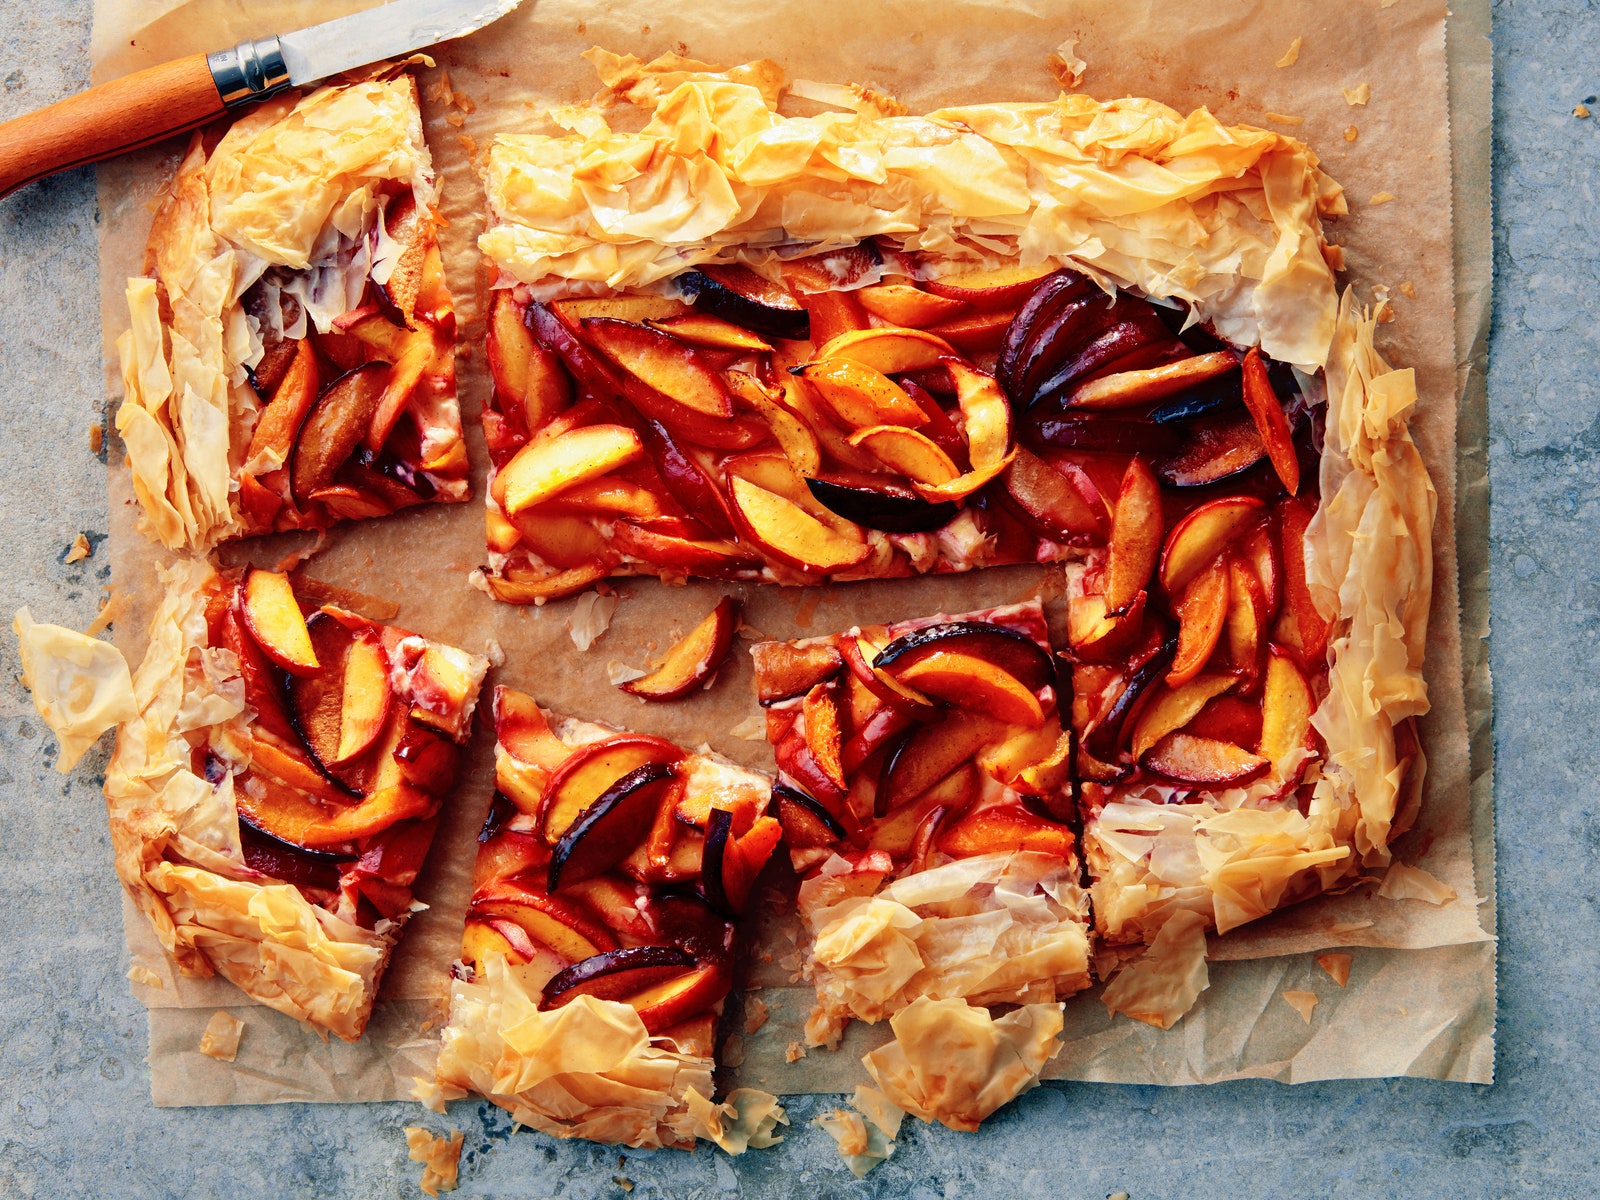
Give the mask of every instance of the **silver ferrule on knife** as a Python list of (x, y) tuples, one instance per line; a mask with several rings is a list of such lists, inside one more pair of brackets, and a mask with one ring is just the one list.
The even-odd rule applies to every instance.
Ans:
[(275, 36), (253, 41), (243, 41), (232, 49), (213, 52), (207, 56), (207, 63), (221, 99), (226, 106), (231, 107), (254, 103), (290, 85), (290, 72), (284, 58), (279, 38)]

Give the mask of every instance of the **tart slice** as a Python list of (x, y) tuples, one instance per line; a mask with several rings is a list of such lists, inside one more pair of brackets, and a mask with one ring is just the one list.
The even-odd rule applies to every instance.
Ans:
[(215, 142), (197, 135), (168, 188), (151, 230), (144, 275), (127, 282), (131, 327), (118, 341), (126, 397), (116, 417), (149, 533), (170, 548), (204, 549), (231, 538), (278, 531), (324, 528), (339, 520), (369, 518), (427, 502), (462, 501), (471, 492), (454, 377), (455, 318), (437, 243), (436, 186), (411, 74), (388, 67), (349, 82), (276, 97), (243, 116)]
[(773, 795), (794, 867), (802, 876), (798, 907), (812, 938), (806, 970), (817, 987), (818, 1006), (806, 1030), (811, 1044), (835, 1043), (845, 1021), (889, 1019), (915, 1001), (963, 1000), (973, 1005), (1050, 1003), (1089, 986), (1088, 912), (1069, 786), (1070, 741), (1057, 706), (1055, 665), (1038, 601), (953, 617), (941, 615), (796, 642), (765, 642), (753, 648), (757, 686), (780, 773)]
[(351, 1041), (363, 1033), (384, 967), (414, 906), (412, 889), (455, 781), (459, 748), (466, 740), (487, 660), (328, 604), (316, 605), (297, 595), (287, 577), (257, 569), (222, 574), (193, 561), (169, 568), (145, 657), (134, 678), (138, 715), (120, 725), (105, 784), (117, 871), (183, 974), (221, 974), (257, 1001)]
[(704, 752), (689, 752), (663, 739), (550, 716), (522, 692), (495, 689), (497, 790), (483, 830), (449, 1020), (438, 1062), (436, 1099), (477, 1092), (543, 1133), (637, 1146), (692, 1146), (698, 1135), (733, 1149), (733, 1129), (751, 1145), (768, 1145), (782, 1110), (760, 1092), (736, 1091), (722, 1107), (711, 1103), (717, 1021), (735, 974), (735, 923), (782, 832), (769, 815), (770, 779)]

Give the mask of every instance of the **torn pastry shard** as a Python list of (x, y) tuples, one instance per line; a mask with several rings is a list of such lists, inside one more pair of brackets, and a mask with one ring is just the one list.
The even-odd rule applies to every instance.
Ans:
[(406, 1127), (404, 1131), (410, 1160), (424, 1164), (424, 1170), (418, 1186), (429, 1196), (437, 1196), (440, 1191), (456, 1190), (460, 1155), (464, 1141), (463, 1131), (452, 1130), (448, 1137), (436, 1136), (423, 1127)]
[(1407, 899), (1418, 900), (1437, 906), (1447, 904), (1456, 899), (1458, 894), (1454, 889), (1421, 868), (1407, 864), (1396, 862), (1391, 864), (1378, 891), (1378, 895), (1391, 899)]
[(436, 182), (422, 131), (414, 78), (397, 67), (382, 67), (305, 94), (286, 92), (243, 115), (214, 145), (196, 135), (167, 190), (152, 226), (144, 275), (127, 281), (130, 327), (118, 341), (125, 397), (115, 421), (128, 453), (146, 531), (169, 548), (205, 549), (227, 539), (274, 531), (324, 528), (339, 520), (372, 517), (416, 504), (464, 500), (469, 493), (468, 464), (455, 392), (455, 318), (436, 240)]
[(13, 628), (18, 640), (24, 686), (30, 690), (37, 713), (61, 743), (55, 766), (62, 773), (69, 772), (96, 741), (111, 727), (134, 718), (139, 711), (131, 675), (125, 659), (115, 647), (92, 636), (54, 625), (35, 622), (26, 606), (15, 615)]
[(1071, 822), (1068, 739), (1058, 716), (1053, 666), (1041, 604), (1035, 602), (952, 617), (941, 615), (793, 643), (765, 642), (753, 647), (757, 686), (779, 770), (774, 800), (795, 869), (803, 876), (798, 905), (810, 936), (805, 972), (816, 985), (819, 1011), (807, 1027), (811, 1044), (835, 1041), (846, 1020), (885, 1020), (919, 998), (1013, 1004), (1056, 1000), (1089, 986), (1087, 904), (1079, 885), (1080, 861)]
[(1286, 989), (1283, 993), (1284, 1000), (1299, 1014), (1305, 1023), (1309, 1025), (1312, 1019), (1313, 1012), (1318, 1002), (1318, 996), (1313, 992), (1301, 990)]
[(920, 998), (890, 1020), (896, 1039), (863, 1057), (863, 1063), (891, 1103), (926, 1122), (937, 1121), (957, 1131), (975, 1132), (983, 1119), (1020, 1094), (1038, 1085), (1041, 1070), (1061, 1050), (1062, 1007), (1061, 1003), (1027, 1003), (996, 1019), (985, 1009), (958, 999), (935, 1000)]
[(664, 740), (550, 716), (525, 694), (497, 687), (493, 700), (497, 737), (495, 798), (482, 833), (463, 945), (436, 1073), (445, 1096), (477, 1092), (543, 1133), (642, 1147), (690, 1146), (701, 1136), (731, 1151), (769, 1143), (782, 1111), (763, 1093), (733, 1093), (724, 1105), (713, 1104), (714, 1034), (735, 967), (734, 923), (782, 832), (767, 810), (771, 780), (706, 753), (691, 753)]
[(1315, 961), (1341, 988), (1347, 985), (1353, 960), (1351, 955), (1344, 953), (1335, 953), (1331, 952), (1317, 955)]
[(467, 739), (486, 660), (334, 606), (315, 607), (298, 598), (286, 578), (259, 571), (221, 573), (193, 560), (167, 568), (145, 658), (133, 679), (138, 711), (120, 726), (105, 785), (116, 866), (123, 883), (182, 973), (193, 976), (222, 975), (259, 1002), (350, 1041), (362, 1035), (385, 964), (414, 906), (411, 892), (446, 800), (455, 788), (458, 747)]
[[(490, 226), (479, 241), (494, 279), (487, 346), (495, 387), (483, 419), (491, 463), (487, 563), (474, 579), (502, 601), (535, 604), (611, 575), (699, 576), (790, 584), (907, 576), (1067, 558), (1106, 521), (1098, 477), (1059, 461), (1058, 450), (1178, 452), (1185, 430), (1148, 421), (1152, 405), (1237, 368), (1193, 348), (1225, 349), (1190, 326), (1310, 369), (1321, 365), (1337, 308), (1332, 273), (1322, 255), (1321, 214), (1343, 211), (1342, 195), (1301, 142), (1265, 130), (1224, 127), (1203, 110), (1188, 117), (1148, 100), (972, 105), (919, 116), (855, 89), (795, 85), (806, 97), (853, 110), (796, 118), (778, 113), (787, 82), (769, 61), (724, 71), (671, 56), (649, 64), (595, 50), (589, 55), (611, 92), (650, 120), (638, 133), (611, 130), (604, 107), (565, 111), (566, 136), (503, 134), (488, 153)], [(1195, 203), (1196, 190), (1224, 183), (1235, 204)], [(1076, 388), (1104, 375), (1112, 378), (1089, 409)], [(1162, 165), (1181, 153), (1182, 180)]]
[(202, 1054), (222, 1061), (233, 1062), (236, 1058), (245, 1023), (223, 1010), (217, 1010), (209, 1020), (200, 1040), (199, 1049)]

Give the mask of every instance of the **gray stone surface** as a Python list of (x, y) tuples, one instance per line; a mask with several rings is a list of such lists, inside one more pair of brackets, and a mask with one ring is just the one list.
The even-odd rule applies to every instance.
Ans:
[[(1600, 46), (1592, 1), (1495, 5), (1497, 320), (1491, 345), (1492, 580), (1502, 952), (1498, 1084), (1482, 1088), (1406, 1080), (1285, 1086), (1252, 1082), (1190, 1090), (1047, 1084), (992, 1120), (980, 1140), (910, 1125), (896, 1157), (860, 1184), (844, 1171), (825, 1136), (805, 1123), (831, 1100), (801, 1099), (783, 1148), (733, 1162), (715, 1153), (628, 1155), (634, 1197), (744, 1194), (765, 1197), (899, 1196), (1154, 1197), (1594, 1195), (1600, 1124), (1593, 994), (1600, 974), (1600, 818), (1587, 805), (1600, 773), (1600, 692), (1591, 683), (1600, 631), (1600, 508), (1593, 476), (1599, 466), (1600, 240), (1594, 236), (1600, 119), (1573, 120), (1572, 105), (1600, 90)], [(65, 780), (53, 772), (50, 745), (19, 686), (14, 642), (0, 637), (0, 1197), (364, 1197), (417, 1195), (400, 1130), (420, 1115), (411, 1104), (156, 1111), (149, 1103), (143, 1010), (131, 999), (98, 779), (103, 749)], [(101, 602), (105, 560), (60, 562), (73, 533), (106, 530), (105, 493), (85, 435), (105, 405), (98, 352), (94, 191), (91, 174), (77, 170), (0, 204), (0, 614), (28, 602), (40, 617), (83, 627)], [(616, 1151), (519, 1134), (490, 1106), (458, 1103), (448, 1119), (466, 1130), (463, 1197), (618, 1197)], [(86, 85), (89, 0), (0, 4), (0, 118), (29, 109)]]

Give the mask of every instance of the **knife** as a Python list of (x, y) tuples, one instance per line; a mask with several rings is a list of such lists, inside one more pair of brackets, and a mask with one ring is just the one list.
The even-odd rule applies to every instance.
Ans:
[(131, 74), (0, 125), (0, 196), (54, 173), (147, 145), (203, 124), (229, 110), (248, 106), (284, 89), (311, 84), (346, 71), (470, 34), (511, 12), (522, 0), (392, 0), (380, 6), (294, 32), (241, 43), (232, 49), (185, 57)]

